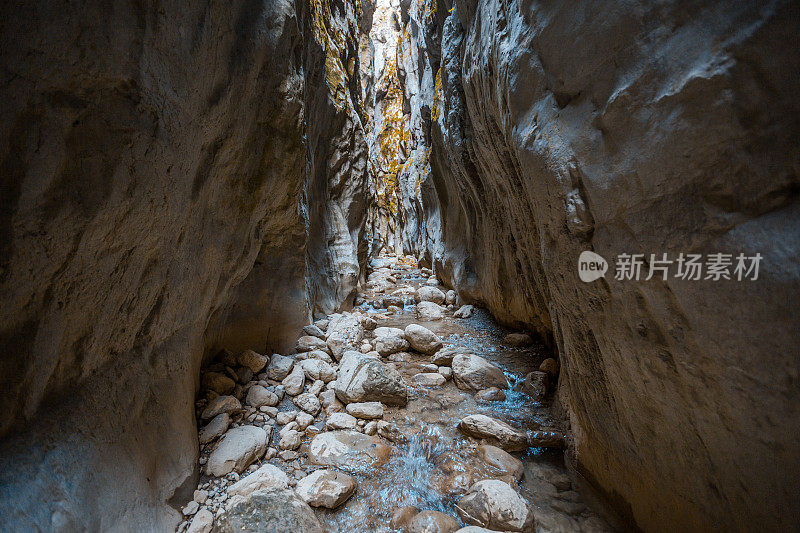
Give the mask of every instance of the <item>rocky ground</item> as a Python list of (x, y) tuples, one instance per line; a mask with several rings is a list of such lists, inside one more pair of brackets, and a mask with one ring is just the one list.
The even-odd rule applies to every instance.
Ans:
[(383, 256), (372, 261), (366, 290), (352, 313), (335, 314), (305, 327), (293, 355), (221, 352), (214, 363), (204, 369), (197, 404), (201, 477), (192, 501), (185, 504), (178, 532), (239, 531), (374, 531), (440, 532), (517, 531), (608, 531), (612, 528), (587, 506), (562, 462), (563, 435), (550, 416), (548, 400), (558, 376), (558, 363), (527, 334), (504, 332), (493, 323), (485, 311), (458, 303), (455, 291), (442, 289), (430, 270), (418, 267), (412, 259)]

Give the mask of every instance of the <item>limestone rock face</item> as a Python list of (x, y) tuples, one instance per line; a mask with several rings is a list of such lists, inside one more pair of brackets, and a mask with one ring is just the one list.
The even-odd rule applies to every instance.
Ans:
[[(792, 529), (789, 517), (800, 515), (800, 482), (793, 473), (800, 462), (800, 386), (786, 376), (800, 375), (800, 361), (785, 349), (800, 345), (795, 309), (800, 308), (800, 273), (794, 264), (800, 255), (798, 176), (800, 122), (800, 103), (790, 71), (800, 68), (800, 52), (785, 41), (797, 29), (797, 6), (786, 0), (765, 3), (689, 2), (642, 3), (630, 11), (611, 1), (571, 0), (556, 3), (455, 0), (451, 13), (441, 9), (429, 20), (418, 20), (426, 4), (412, 0), (403, 12), (410, 38), (402, 43), (403, 91), (411, 105), (408, 171), (399, 176), (402, 248), (435, 265), (437, 276), (458, 291), (462, 303), (479, 303), (511, 328), (538, 331), (559, 354), (558, 398), (572, 430), (574, 465), (623, 508), (628, 519), (643, 530)], [(646, 265), (639, 280), (614, 280), (615, 257), (634, 253), (677, 259), (680, 253), (748, 255), (762, 254), (758, 281), (678, 279), (674, 263), (667, 279), (647, 277)], [(610, 263), (605, 279), (584, 284), (578, 277), (577, 260), (582, 250), (594, 250)], [(416, 119), (429, 113), (430, 133)], [(429, 164), (417, 165), (428, 152)]]
[(368, 185), (358, 69), (349, 68), (356, 56), (360, 20), (356, 1), (344, 0), (322, 27), (312, 24), (319, 2), (304, 10), (290, 0), (137, 4), (113, 5), (91, 0), (69, 9), (47, 3), (4, 3), (0, 15), (11, 30), (1, 32), (3, 82), (0, 86), (0, 284), (2, 359), (0, 366), (0, 434), (4, 439), (0, 456), (1, 507), (20, 509), (3, 524), (13, 530), (51, 530), (56, 520), (64, 530), (113, 530), (134, 522), (141, 530), (170, 531), (181, 516), (167, 503), (193, 474), (198, 457), (192, 405), (202, 359), (220, 349), (286, 351), (314, 309), (330, 312), (349, 307), (367, 253), (363, 227), (371, 195)]

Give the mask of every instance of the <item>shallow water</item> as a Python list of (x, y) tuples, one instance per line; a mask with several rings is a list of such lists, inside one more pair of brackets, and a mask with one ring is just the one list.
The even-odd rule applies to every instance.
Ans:
[[(316, 510), (330, 531), (377, 532), (393, 531), (389, 525), (392, 514), (400, 507), (412, 505), (421, 510), (437, 510), (459, 519), (454, 505), (474, 482), (499, 476), (497, 471), (482, 461), (477, 452), (477, 442), (461, 434), (455, 427), (460, 419), (470, 414), (482, 413), (505, 421), (513, 426), (529, 430), (551, 427), (553, 423), (548, 406), (536, 403), (526, 394), (513, 390), (514, 385), (550, 355), (541, 343), (522, 349), (505, 345), (501, 340), (509, 332), (496, 324), (485, 310), (477, 309), (470, 319), (454, 319), (450, 311), (444, 320), (429, 322), (415, 320), (415, 307), (407, 306), (403, 313), (380, 319), (379, 326), (404, 327), (411, 323), (418, 323), (437, 333), (447, 346), (464, 347), (502, 367), (510, 384), (503, 402), (478, 403), (472, 393), (458, 389), (451, 380), (439, 388), (416, 387), (411, 379), (431, 357), (408, 353), (392, 358), (411, 388), (407, 407), (386, 409), (384, 419), (396, 425), (409, 441), (403, 445), (395, 444), (390, 461), (382, 467), (353, 473), (359, 482), (354, 496), (336, 511)], [(574, 489), (560, 451), (531, 448), (515, 455), (524, 462), (525, 475), (516, 487), (530, 503), (536, 517), (537, 531), (612, 531), (611, 527), (581, 501), (581, 497)], [(426, 278), (416, 276), (400, 275), (397, 286), (420, 286)], [(374, 316), (385, 315), (385, 311), (372, 308), (368, 301), (359, 308)]]

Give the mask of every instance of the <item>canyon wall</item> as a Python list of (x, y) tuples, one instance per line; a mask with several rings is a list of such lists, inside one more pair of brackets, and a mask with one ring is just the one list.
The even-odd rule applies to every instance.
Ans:
[[(437, 275), (468, 301), (480, 302), (505, 324), (537, 331), (552, 344), (562, 363), (557, 398), (573, 437), (568, 455), (577, 470), (608, 498), (629, 525), (649, 531), (792, 530), (800, 513), (798, 470), (800, 461), (799, 310), (800, 191), (800, 99), (795, 92), (800, 53), (791, 43), (800, 28), (798, 5), (790, 2), (649, 2), (493, 0), (456, 0), (453, 4), (414, 0), (403, 6), (409, 43), (403, 45), (404, 92), (413, 110), (406, 112), (420, 144), (409, 149), (417, 154), (430, 150), (429, 168), (408, 170), (399, 187), (405, 249), (433, 262)], [(676, 264), (667, 279), (646, 279), (650, 256), (720, 253), (736, 255), (762, 255), (758, 280), (676, 280)], [(606, 278), (586, 284), (578, 279), (577, 260), (582, 250), (593, 250), (612, 263)], [(640, 280), (615, 280), (614, 259), (625, 254), (646, 254)]]
[(317, 0), (310, 2), (237, 0), (233, 2), (80, 4), (52, 3), (4, 4), (0, 11), (3, 82), (0, 86), (0, 290), (1, 314), (0, 403), (0, 515), (11, 530), (62, 530), (169, 529), (180, 520), (175, 508), (193, 483), (198, 454), (193, 404), (201, 362), (219, 348), (285, 350), (314, 312), (328, 312), (351, 305), (366, 255), (364, 224), (371, 197), (367, 182), (357, 50), (361, 2)]

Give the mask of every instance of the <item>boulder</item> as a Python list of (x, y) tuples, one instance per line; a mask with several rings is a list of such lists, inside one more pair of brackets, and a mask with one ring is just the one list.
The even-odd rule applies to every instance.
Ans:
[(222, 395), (228, 395), (233, 391), (236, 384), (234, 379), (222, 373), (216, 372), (207, 372), (203, 374), (201, 388), (206, 390), (210, 390)]
[(334, 362), (333, 358), (327, 351), (321, 350), (312, 350), (312, 351), (303, 353), (299, 353), (295, 356), (297, 360), (312, 360), (314, 359), (323, 361), (330, 364)]
[(522, 478), (524, 470), (523, 463), (518, 459), (502, 449), (491, 445), (485, 444), (478, 446), (478, 453), (482, 460), (488, 465), (500, 476), (509, 475), (518, 481)]
[(522, 347), (527, 346), (533, 343), (533, 339), (530, 335), (523, 333), (512, 333), (505, 336), (503, 340), (507, 344), (513, 346)]
[(210, 455), (206, 465), (206, 471), (209, 476), (220, 477), (233, 471), (240, 473), (252, 463), (264, 454), (271, 430), (271, 426), (266, 426), (268, 431), (259, 427), (250, 425), (244, 425), (230, 430), (224, 435)]
[(303, 333), (308, 336), (316, 337), (321, 339), (325, 339), (326, 335), (317, 325), (311, 324), (312, 325), (307, 325), (303, 327)]
[(302, 410), (314, 416), (318, 414), (321, 409), (321, 405), (316, 395), (310, 392), (306, 392), (298, 395), (293, 399), (293, 403)]
[(217, 415), (204, 427), (200, 430), (198, 438), (200, 444), (205, 444), (211, 442), (225, 433), (230, 425), (230, 415), (224, 412)]
[(373, 332), (376, 338), (386, 337), (391, 336), (397, 336), (404, 337), (404, 330), (399, 328), (382, 326), (376, 328)]
[(446, 300), (446, 295), (442, 291), (435, 287), (429, 286), (422, 286), (417, 291), (417, 295), (421, 302), (432, 302), (438, 305), (444, 304)]
[(440, 387), (446, 382), (446, 378), (441, 374), (437, 372), (427, 372), (425, 373), (419, 373), (413, 376), (412, 381), (417, 385), (424, 387)]
[(359, 403), (349, 403), (346, 407), (346, 412), (355, 417), (362, 419), (375, 419), (382, 418), (384, 413), (384, 408), (382, 402), (361, 402)]
[(308, 379), (315, 380), (322, 380), (325, 384), (336, 379), (337, 373), (336, 369), (330, 364), (322, 360), (316, 359), (306, 359), (297, 363), (296, 366), (300, 366)]
[(358, 420), (353, 416), (347, 413), (342, 412), (338, 412), (327, 416), (325, 421), (326, 429), (330, 431), (339, 430), (355, 430), (358, 426)]
[(261, 372), (269, 362), (270, 358), (268, 356), (259, 354), (252, 350), (245, 350), (236, 357), (238, 364), (249, 369), (255, 374)]
[(527, 503), (509, 484), (499, 480), (485, 480), (474, 484), (464, 496), (460, 499), (456, 509), (463, 521), (469, 524), (484, 526), (492, 530), (517, 532), (533, 530), (533, 512)]
[(308, 457), (310, 462), (322, 466), (334, 467), (350, 471), (361, 471), (385, 464), (389, 459), (391, 452), (391, 447), (378, 437), (365, 435), (356, 431), (345, 430), (325, 432), (314, 437), (308, 447)]
[[(314, 350), (319, 350), (326, 351), (329, 349), (326, 341), (322, 338), (310, 335), (306, 335), (299, 338), (295, 350), (297, 352), (306, 352)], [(324, 335), (320, 330), (320, 334)]]
[(284, 489), (289, 487), (289, 479), (286, 473), (274, 465), (268, 464), (264, 464), (255, 471), (242, 478), (227, 489), (228, 497), (247, 497), (252, 493), (259, 490)]
[(275, 393), (260, 385), (254, 385), (249, 388), (245, 401), (245, 403), (256, 408), (263, 406), (277, 406), (279, 402), (279, 397)]
[(457, 293), (453, 290), (448, 290), (445, 295), (446, 296), (445, 303), (445, 304), (449, 306), (455, 304), (457, 297)]
[(426, 301), (422, 301), (417, 306), (416, 311), (416, 315), (419, 320), (426, 321), (437, 321), (444, 318), (445, 308), (435, 303)]
[(269, 378), (278, 381), (283, 380), (291, 371), (294, 365), (294, 359), (278, 354), (274, 354), (271, 359), (266, 369)]
[(279, 450), (295, 450), (300, 446), (302, 437), (303, 434), (299, 431), (292, 429), (286, 431), (281, 431), (280, 438), (278, 445)]
[(509, 387), (508, 382), (503, 372), (500, 368), (481, 357), (473, 354), (458, 354), (454, 356), (451, 365), (455, 382), (459, 388), (467, 390), (482, 390), (492, 387), (496, 387), (500, 389), (506, 389)]
[(244, 498), (234, 498), (227, 510), (217, 519), (216, 531), (220, 533), (323, 533), (323, 528), (310, 506), (305, 502), (292, 489), (271, 489), (257, 491)]
[(322, 469), (314, 472), (298, 481), (295, 490), (300, 498), (313, 507), (322, 507), (330, 509), (335, 509), (351, 497), (356, 487), (356, 482), (354, 478), (344, 473), (328, 469)]
[(385, 336), (377, 339), (375, 346), (375, 348), (379, 355), (385, 357), (392, 354), (408, 350), (410, 346), (409, 342), (405, 338), (398, 336)]
[(340, 360), (344, 352), (350, 350), (357, 350), (361, 343), (364, 333), (364, 328), (357, 315), (346, 313), (338, 317), (332, 319), (329, 324), (326, 331), (327, 344), (331, 350), (335, 360)]
[(390, 527), (395, 530), (405, 531), (408, 523), (414, 516), (419, 513), (419, 509), (413, 506), (404, 506), (395, 510), (390, 521)]
[(442, 342), (440, 338), (430, 330), (418, 324), (410, 324), (404, 330), (403, 335), (413, 349), (424, 354), (434, 354), (442, 348)]
[(334, 384), (334, 389), (338, 398), (345, 403), (373, 401), (379, 401), (388, 405), (406, 405), (408, 397), (407, 387), (400, 373), (392, 367), (382, 362), (377, 358), (370, 355), (352, 351), (344, 353), (339, 371), (339, 375)]
[(474, 306), (470, 305), (462, 305), (459, 309), (455, 311), (453, 317), (461, 319), (465, 319), (471, 317), (474, 312)]
[(496, 387), (491, 387), (478, 391), (475, 395), (476, 401), (483, 402), (487, 402), (504, 401), (506, 398), (504, 391)]
[(506, 423), (482, 414), (473, 414), (465, 417), (458, 423), (458, 429), (467, 435), (475, 438), (484, 440), (488, 443), (499, 447), (507, 451), (520, 451), (525, 450), (528, 446), (528, 441), (526, 433), (516, 429)]
[(235, 397), (226, 395), (227, 396), (219, 396), (208, 403), (201, 415), (201, 419), (206, 420), (213, 418), (222, 413), (232, 414), (242, 409), (241, 403)]
[(547, 373), (550, 378), (556, 378), (559, 372), (559, 363), (553, 358), (547, 358), (541, 363), (538, 370)]
[(284, 387), (286, 394), (291, 396), (295, 396), (303, 392), (305, 383), (305, 373), (303, 368), (300, 364), (296, 364), (288, 375), (281, 382)]
[(520, 390), (531, 397), (535, 402), (543, 402), (546, 398), (548, 387), (548, 377), (547, 373), (539, 371), (535, 371), (527, 374), (523, 380), (519, 385)]
[(195, 515), (185, 533), (208, 533), (212, 530), (214, 517), (212, 513), (207, 509), (200, 509)]

